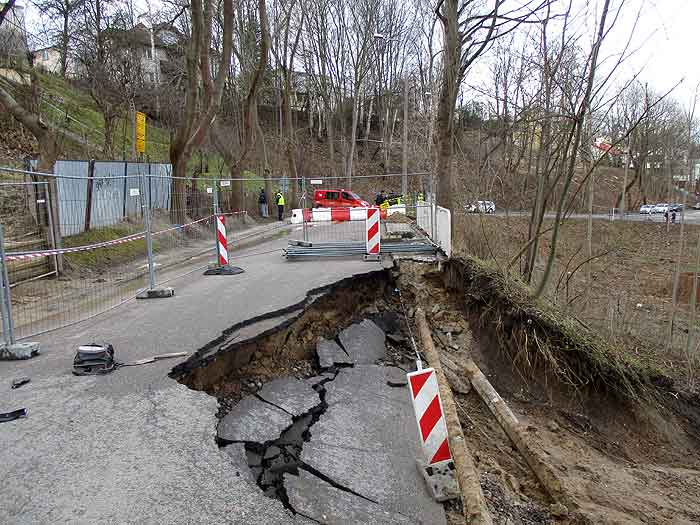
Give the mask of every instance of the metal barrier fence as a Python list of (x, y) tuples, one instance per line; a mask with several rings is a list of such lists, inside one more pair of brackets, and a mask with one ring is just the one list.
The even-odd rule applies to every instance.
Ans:
[[(8, 340), (22, 339), (84, 320), (109, 310), (135, 297), (140, 292), (157, 287), (175, 278), (207, 267), (207, 261), (216, 262), (214, 214), (222, 213), (226, 218), (230, 246), (235, 250), (234, 240), (253, 234), (243, 233), (251, 224), (246, 210), (236, 208), (230, 187), (234, 184), (259, 194), (260, 182), (246, 179), (235, 181), (201, 177), (176, 180), (166, 174), (153, 174), (154, 168), (146, 164), (125, 168), (123, 163), (72, 162), (69, 174), (46, 174), (0, 167), (0, 223), (4, 228), (4, 252), (3, 269), (9, 286), (0, 288), (6, 294), (12, 328), (6, 323), (2, 336)], [(280, 222), (252, 229), (255, 234), (280, 229)], [(269, 179), (266, 183), (274, 188), (281, 183), (280, 179)], [(122, 170), (115, 176), (110, 169)]]
[[(319, 205), (317, 191), (344, 192), (345, 179), (330, 177), (322, 180), (250, 177), (235, 179), (196, 176), (180, 179), (171, 177), (169, 166), (160, 164), (88, 161), (62, 161), (56, 164), (55, 174), (48, 174), (0, 167), (0, 223), (4, 228), (4, 240), (0, 245), (5, 253), (0, 274), (7, 286), (0, 286), (8, 308), (2, 336), (8, 340), (23, 339), (93, 317), (128, 301), (141, 292), (157, 288), (175, 278), (206, 267), (205, 261), (216, 262), (215, 215), (225, 215), (230, 248), (235, 260), (236, 240), (259, 232), (289, 227), (276, 221), (276, 192), (281, 189), (285, 199), (285, 218), (295, 206), (310, 209)], [(432, 181), (425, 173), (408, 176), (408, 192), (398, 195), (397, 190), (405, 179), (399, 176), (357, 177), (352, 186), (365, 189), (352, 190), (374, 204), (378, 192), (386, 197), (381, 232), (382, 243), (423, 234), (414, 225), (417, 217), (434, 208), (424, 200)], [(318, 241), (365, 242), (365, 220), (314, 224), (306, 221), (292, 230), (300, 237)], [(267, 224), (242, 233), (251, 223), (254, 215)], [(430, 215), (432, 239), (436, 239), (435, 212)], [(268, 203), (261, 207), (259, 200), (262, 189)]]

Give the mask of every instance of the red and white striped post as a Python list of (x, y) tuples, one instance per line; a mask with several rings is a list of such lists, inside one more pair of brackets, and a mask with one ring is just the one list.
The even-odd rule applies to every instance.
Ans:
[(380, 254), (380, 210), (377, 208), (367, 208), (366, 231), (366, 255), (378, 257)]
[(219, 215), (216, 217), (217, 223), (217, 235), (218, 257), (219, 265), (221, 266), (228, 265), (228, 255), (227, 242), (225, 220), (225, 215)]
[(217, 264), (204, 272), (204, 275), (232, 275), (239, 274), (245, 271), (241, 268), (229, 265), (228, 247), (227, 240), (225, 220), (225, 215), (220, 214), (215, 215), (216, 223)]
[(432, 367), (407, 374), (408, 381), (412, 396), (412, 401), (426, 462), (430, 465), (451, 459), (446, 422), (441, 402), (436, 374)]
[(444, 501), (458, 497), (459, 490), (454, 473), (454, 465), (449, 444), (446, 421), (440, 397), (436, 373), (432, 367), (407, 374), (407, 377), (424, 457), (424, 461), (418, 461), (425, 480), (434, 498), (438, 501)]

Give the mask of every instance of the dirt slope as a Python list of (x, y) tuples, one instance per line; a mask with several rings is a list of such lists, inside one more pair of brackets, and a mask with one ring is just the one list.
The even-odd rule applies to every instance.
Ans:
[(397, 280), (403, 292), (427, 310), (435, 342), (457, 362), (473, 358), (517, 416), (527, 427), (530, 440), (554, 468), (573, 504), (567, 510), (549, 500), (526, 464), (475, 392), (456, 395), (462, 425), (481, 474), (482, 486), (497, 523), (698, 523), (700, 519), (700, 445), (697, 432), (700, 421), (700, 402), (698, 398), (685, 398), (674, 391), (654, 390), (655, 401), (634, 401), (611, 391), (566, 385), (531, 356), (529, 361), (515, 357), (496, 335), (499, 330), (489, 313), (499, 309), (498, 303), (477, 307), (471, 302), (469, 289), (447, 290), (442, 273), (425, 274), (425, 265), (404, 265)]

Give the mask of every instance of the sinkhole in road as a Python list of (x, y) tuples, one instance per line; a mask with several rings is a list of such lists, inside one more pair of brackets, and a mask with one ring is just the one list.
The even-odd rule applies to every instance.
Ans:
[(300, 469), (318, 478), (335, 489), (348, 493), (369, 503), (376, 503), (373, 499), (335, 480), (302, 460), (303, 445), (310, 440), (315, 425), (327, 410), (326, 391), (344, 367), (353, 367), (358, 361), (347, 341), (343, 342), (339, 336), (347, 327), (369, 331), (370, 338), (381, 339), (381, 352), (362, 362), (372, 366), (382, 366), (395, 372), (393, 380), (385, 382), (390, 387), (405, 386), (405, 371), (411, 367), (413, 357), (403, 314), (403, 306), (394, 286), (394, 277), (388, 269), (358, 275), (309, 292), (300, 303), (234, 325), (173, 370), (171, 376), (193, 389), (205, 391), (219, 400), (218, 446), (225, 447), (237, 443), (244, 445), (247, 464), (256, 482), (266, 496), (278, 499), (290, 510), (296, 513), (285, 488), (285, 476), (298, 475)]

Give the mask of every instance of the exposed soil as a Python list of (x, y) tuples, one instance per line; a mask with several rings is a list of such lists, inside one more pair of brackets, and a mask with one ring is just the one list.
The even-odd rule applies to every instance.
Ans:
[[(482, 487), (493, 511), (493, 494), (507, 494), (506, 503), (500, 503), (499, 523), (538, 523), (552, 520), (569, 523), (697, 523), (700, 519), (700, 444), (697, 431), (700, 418), (698, 399), (669, 396), (660, 402), (638, 402), (596, 389), (572, 389), (541, 368), (533, 369), (514, 359), (510, 349), (502, 348), (495, 325), (484, 324), (470, 307), (469, 297), (445, 288), (444, 274), (424, 274), (426, 266), (402, 263), (399, 281), (408, 295), (426, 310), (437, 344), (456, 362), (469, 356), (475, 361), (520, 420), (526, 425), (531, 440), (553, 466), (573, 504), (567, 511), (548, 499), (525, 463), (479, 397), (473, 393), (455, 395), (464, 431), (482, 476)], [(552, 515), (530, 513), (525, 517), (518, 515), (522, 501), (538, 502), (537, 512), (547, 508)], [(499, 309), (493, 303), (486, 308)]]
[[(459, 382), (452, 385), (466, 439), (480, 473), (482, 490), (495, 523), (700, 523), (700, 445), (697, 437), (700, 426), (700, 399), (679, 394), (633, 399), (613, 389), (572, 387), (534, 361), (517, 360), (489, 322), (486, 310), (499, 308), (498, 304), (476, 306), (462, 290), (450, 283), (449, 272), (438, 271), (434, 265), (404, 260), (391, 272), (382, 271), (342, 281), (310, 293), (304, 302), (234, 326), (174, 370), (172, 375), (190, 387), (206, 391), (219, 398), (221, 418), (245, 395), (254, 394), (267, 382), (278, 377), (308, 378), (320, 374), (314, 350), (319, 337), (332, 338), (343, 328), (363, 318), (374, 317), (377, 323), (394, 323), (389, 329), (399, 337), (387, 341), (388, 362), (401, 365), (412, 358), (411, 338), (415, 308), (419, 304), (427, 314), (437, 347), (458, 366), (471, 356), (527, 429), (529, 442), (553, 468), (568, 497), (565, 505), (552, 501), (478, 395)], [(270, 455), (270, 461), (289, 461), (298, 445), (282, 449), (277, 442), (248, 448), (254, 462)], [(459, 501), (444, 504), (449, 523), (463, 523)], [(260, 488), (281, 499), (279, 480), (272, 477)], [(311, 412), (306, 420), (297, 420), (302, 435), (314, 416)], [(320, 404), (315, 409), (322, 410), (323, 396), (319, 388)], [(647, 386), (663, 393), (652, 381)]]

